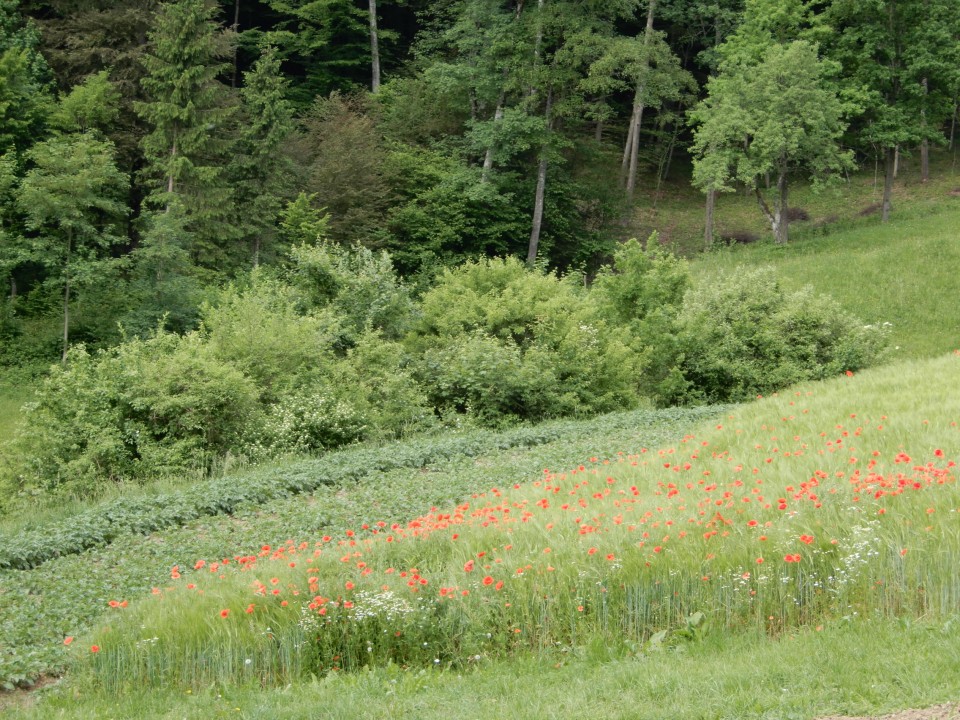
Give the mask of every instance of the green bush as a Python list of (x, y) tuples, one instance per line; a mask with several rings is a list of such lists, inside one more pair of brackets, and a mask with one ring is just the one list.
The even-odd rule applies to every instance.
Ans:
[(688, 387), (679, 368), (682, 352), (678, 340), (679, 330), (678, 317), (685, 295), (691, 284), (689, 269), (686, 261), (658, 248), (656, 232), (647, 241), (648, 251), (634, 238), (624, 243), (616, 250), (613, 264), (600, 270), (593, 286), (592, 297), (602, 315), (612, 323), (624, 328), (624, 335), (633, 348), (642, 355), (642, 364), (636, 380), (640, 392), (662, 407), (685, 399)]
[(634, 407), (640, 401), (636, 389), (640, 358), (597, 312), (579, 281), (526, 268), (519, 260), (511, 258), (469, 262), (459, 268), (445, 271), (435, 286), (423, 296), (419, 321), (406, 344), (420, 360), (418, 375), (434, 404), (448, 417), (453, 413), (465, 413), (488, 425), (599, 412)]
[(299, 296), (294, 288), (262, 272), (254, 272), (247, 284), (230, 286), (220, 293), (215, 303), (205, 304), (202, 309), (203, 337), (211, 353), (225, 362), (238, 368), (255, 382), (265, 402), (269, 402), (296, 385), (302, 373), (332, 363), (334, 349), (342, 336), (342, 325), (330, 310), (316, 310), (305, 313), (297, 310)]
[(694, 397), (709, 402), (740, 401), (771, 392), (803, 380), (820, 379), (877, 364), (888, 345), (884, 329), (867, 326), (846, 312), (831, 298), (816, 294), (808, 287), (796, 292), (786, 292), (779, 284), (772, 268), (740, 269), (688, 293), (678, 319), (681, 330), (679, 340), (682, 356), (682, 372)]
[(204, 470), (218, 457), (230, 452), (240, 452), (249, 426), (258, 413), (257, 389), (239, 370), (212, 355), (197, 333), (180, 336), (162, 332), (146, 340), (134, 339), (108, 351), (90, 354), (82, 346), (71, 350), (66, 365), (53, 367), (27, 408), (28, 420), (15, 441), (16, 454), (22, 458), (15, 484), (91, 494), (102, 481), (131, 481), (165, 474)]
[(360, 246), (348, 248), (322, 242), (315, 244), (302, 244), (294, 247), (291, 252), (292, 265), (289, 277), (290, 283), (299, 296), (302, 312), (309, 312), (319, 308), (327, 308), (342, 325), (343, 344), (350, 346), (362, 332), (371, 328), (392, 339), (399, 338), (408, 330), (414, 307), (410, 294), (396, 275), (389, 255), (384, 252), (377, 253)]

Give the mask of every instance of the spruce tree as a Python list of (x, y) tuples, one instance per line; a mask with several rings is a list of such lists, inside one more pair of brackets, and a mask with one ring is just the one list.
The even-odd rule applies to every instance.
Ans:
[(142, 142), (147, 165), (143, 174), (148, 183), (148, 204), (167, 211), (176, 200), (183, 209), (188, 230), (194, 239), (190, 254), (199, 266), (206, 269), (228, 269), (237, 262), (237, 241), (239, 234), (234, 222), (232, 191), (227, 181), (225, 168), (234, 135), (229, 123), (236, 107), (228, 89), (218, 78), (229, 71), (233, 34), (215, 23), (216, 5), (206, 0), (179, 0), (163, 6), (157, 14), (153, 30), (149, 35), (150, 49), (143, 61), (148, 74), (141, 81), (149, 100), (135, 104), (137, 111), (151, 129)]
[(241, 129), (230, 169), (230, 174), (236, 195), (238, 215), (237, 223), (242, 229), (251, 251), (253, 266), (259, 265), (265, 254), (269, 258), (274, 250), (272, 246), (277, 224), (284, 202), (293, 195), (293, 170), (291, 157), (283, 151), (283, 144), (294, 128), (292, 105), (286, 98), (289, 83), (280, 73), (280, 59), (275, 48), (267, 47), (250, 71), (244, 74), (244, 84), (241, 90)]

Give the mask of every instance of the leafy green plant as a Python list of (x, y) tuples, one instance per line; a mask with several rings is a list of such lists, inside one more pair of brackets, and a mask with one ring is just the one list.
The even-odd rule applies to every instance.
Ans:
[(770, 267), (750, 270), (743, 269), (715, 278), (690, 292), (678, 317), (682, 375), (690, 385), (689, 394), (709, 402), (738, 401), (774, 391), (803, 380), (822, 379), (873, 365), (882, 359), (887, 345), (886, 333), (882, 327), (868, 326), (843, 310), (836, 302), (807, 288), (794, 292), (785, 292)]

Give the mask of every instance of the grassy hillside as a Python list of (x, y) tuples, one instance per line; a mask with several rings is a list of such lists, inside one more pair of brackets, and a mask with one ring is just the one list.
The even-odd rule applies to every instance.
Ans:
[[(35, 717), (218, 717), (308, 717), (321, 703), (330, 717), (387, 717), (403, 711), (423, 717), (559, 717), (585, 705), (607, 717), (670, 717), (814, 717), (832, 712), (869, 712), (945, 701), (960, 692), (960, 671), (955, 654), (960, 586), (954, 572), (960, 553), (954, 518), (960, 495), (954, 472), (960, 452), (960, 399), (941, 391), (960, 382), (960, 355), (947, 355), (806, 386), (733, 410), (694, 429), (672, 424), (674, 443), (648, 444), (635, 434), (618, 455), (608, 440), (626, 430), (572, 433), (547, 447), (442, 463), (431, 472), (400, 470), (346, 487), (140, 540), (130, 536), (104, 550), (3, 577), (33, 590), (72, 593), (72, 579), (131, 563), (156, 593), (106, 584), (99, 593), (100, 626), (85, 632), (62, 622), (56, 631), (71, 638), (71, 672), (64, 684), (24, 715)], [(853, 659), (866, 653), (891, 672), (867, 672)], [(398, 523), (393, 507), (421, 508)], [(158, 580), (161, 558), (179, 560)], [(705, 678), (693, 692), (690, 677)]]
[(957, 229), (960, 225), (960, 197), (945, 203), (933, 214), (912, 213), (884, 225), (875, 222), (856, 224), (828, 235), (797, 240), (782, 248), (769, 243), (720, 250), (701, 257), (693, 265), (700, 282), (708, 282), (712, 273), (733, 271), (737, 266), (774, 265), (785, 287), (792, 290), (809, 283), (818, 291), (832, 295), (847, 309), (868, 323), (880, 324), (889, 323), (896, 357), (907, 358), (929, 357), (960, 347), (960, 306), (955, 302), (957, 270), (960, 266), (960, 245), (957, 241)]
[[(957, 462), (960, 451), (960, 374), (960, 312), (953, 298), (960, 200), (948, 195), (948, 172), (928, 186), (911, 185), (909, 172), (898, 187), (898, 213), (887, 226), (857, 212), (874, 191), (863, 178), (832, 198), (795, 193), (815, 217), (784, 249), (765, 243), (716, 250), (693, 261), (698, 283), (739, 266), (775, 265), (786, 289), (812, 284), (870, 324), (889, 324), (895, 349), (892, 365), (821, 384), (806, 385), (746, 406), (628, 413), (503, 432), (473, 432), (349, 450), (202, 482), (119, 489), (98, 501), (41, 505), (0, 521), (0, 685), (23, 686), (67, 673), (40, 692), (0, 695), (0, 710), (12, 717), (316, 717), (317, 706), (329, 717), (566, 717), (585, 708), (602, 717), (812, 718), (832, 713), (863, 714), (955, 700), (960, 692), (960, 606)], [(676, 238), (695, 238), (694, 197), (663, 197), (656, 212)], [(12, 432), (27, 394), (23, 386), (0, 382), (0, 442)], [(737, 228), (757, 211), (749, 198), (725, 197), (720, 223)], [(886, 671), (863, 673), (864, 656)], [(834, 203), (842, 213), (818, 230)]]

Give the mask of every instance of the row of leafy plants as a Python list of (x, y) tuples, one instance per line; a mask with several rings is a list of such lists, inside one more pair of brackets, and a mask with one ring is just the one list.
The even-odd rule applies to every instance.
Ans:
[[(0, 568), (0, 585), (5, 591), (0, 608), (0, 686), (29, 685), (40, 676), (61, 674), (76, 644), (64, 645), (64, 639), (85, 633), (113, 600), (130, 602), (168, 584), (172, 567), (189, 568), (197, 557), (213, 557), (227, 548), (232, 552), (258, 552), (262, 543), (283, 544), (290, 537), (343, 534), (350, 528), (381, 520), (403, 523), (432, 506), (444, 507), (495, 484), (509, 486), (521, 479), (539, 476), (546, 467), (566, 467), (594, 454), (615, 458), (618, 452), (668, 443), (722, 410), (716, 406), (613, 414), (587, 420), (566, 420), (506, 431), (475, 431), (444, 439), (392, 443), (381, 448), (352, 449), (331, 453), (325, 483), (308, 492), (290, 495), (290, 483), (303, 487), (319, 478), (318, 461), (305, 461), (282, 468), (263, 468), (224, 481), (200, 483), (191, 497), (205, 499), (205, 509), (231, 507), (231, 515), (212, 515), (165, 527), (153, 518), (170, 519), (171, 507), (185, 507), (187, 499), (177, 492), (130, 502), (92, 502), (88, 511), (68, 518), (59, 513), (33, 522), (33, 531), (21, 532), (7, 524), (1, 543), (20, 559), (45, 560), (31, 569)], [(77, 553), (78, 540), (100, 544)]]
[(450, 427), (476, 426), (497, 427), (563, 417), (580, 417), (636, 407), (738, 401), (803, 380), (827, 377), (875, 364), (884, 352), (885, 335), (844, 312), (834, 301), (808, 291), (785, 293), (771, 270), (742, 271), (694, 288), (685, 261), (631, 240), (587, 288), (581, 276), (558, 276), (510, 259), (487, 259), (443, 271), (419, 297), (396, 277), (388, 255), (315, 243), (296, 246), (283, 273), (258, 271), (228, 287), (202, 308), (199, 329), (182, 335), (159, 329), (148, 337), (132, 337), (114, 349), (92, 353), (79, 346), (45, 380), (28, 412), (24, 430), (7, 454), (4, 498), (32, 488), (91, 495), (106, 481), (125, 482), (208, 471), (229, 456), (258, 461), (294, 454), (320, 453), (356, 442), (385, 440)]

